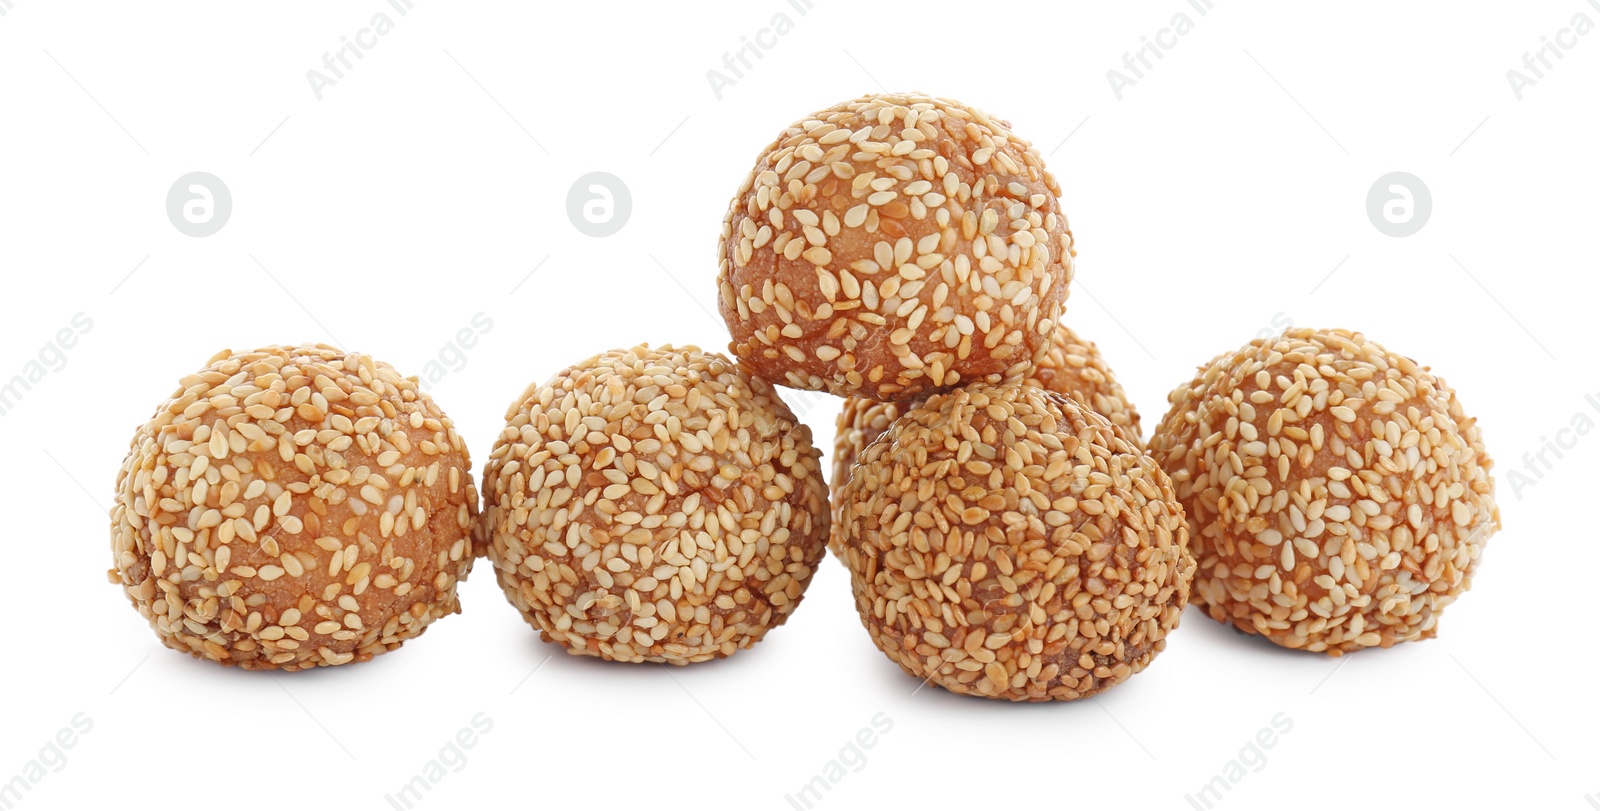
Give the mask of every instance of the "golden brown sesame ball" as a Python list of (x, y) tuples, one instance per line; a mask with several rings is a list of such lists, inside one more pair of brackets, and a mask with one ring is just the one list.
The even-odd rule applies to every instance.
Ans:
[(546, 641), (558, 642), (573, 653), (620, 661), (684, 664), (723, 657), (754, 644), (793, 612), (824, 553), (829, 519), (819, 451), (812, 446), (810, 433), (768, 385), (720, 355), (696, 348), (642, 347), (605, 353), (560, 372), (548, 383), (531, 386), (512, 407), (484, 471), (489, 552), (507, 597)]
[(1435, 636), (1440, 612), (1466, 589), (1487, 538), (1500, 526), (1487, 457), (1475, 419), (1467, 417), (1449, 386), (1411, 359), (1388, 351), (1356, 331), (1296, 329), (1274, 338), (1259, 339), (1216, 359), (1168, 397), (1173, 406), (1150, 441), (1151, 452), (1170, 474), (1189, 516), (1192, 548), (1198, 562), (1194, 599), (1213, 618), (1286, 647), (1335, 654)]
[(723, 224), (719, 254), (720, 309), (733, 337), (731, 351), (768, 380), (792, 387), (901, 403), (969, 383), (1019, 382), (1040, 356), (1062, 311), (1072, 274), (1073, 239), (1059, 202), (1060, 189), (1033, 146), (1011, 133), (1008, 123), (954, 101), (914, 93), (864, 96), (798, 120), (764, 150), (732, 201)]
[(320, 345), (274, 346), (238, 355), (224, 350), (198, 372), (181, 379), (179, 388), (136, 433), (118, 478), (111, 533), (115, 567), (110, 574), (168, 647), (228, 665), (289, 671), (370, 659), (421, 633), (435, 620), (458, 611), (457, 584), (472, 568), (477, 501), (467, 449), (451, 423), (416, 382), (367, 356)]
[[(1049, 350), (1024, 382), (1029, 385), (1068, 395), (1087, 405), (1124, 431), (1132, 444), (1142, 447), (1138, 412), (1125, 393), (1094, 343), (1081, 338), (1065, 324), (1059, 324), (1052, 333)], [(878, 438), (903, 411), (903, 406), (851, 397), (846, 399), (837, 419), (830, 490), (833, 513), (830, 548), (842, 560), (841, 538), (843, 501), (841, 493), (859, 454), (869, 444)]]
[(1187, 550), (1184, 517), (1165, 472), (1105, 419), (1067, 396), (1028, 386), (977, 386), (934, 396), (893, 423), (884, 438), (868, 447), (845, 489), (844, 548), (859, 612), (876, 645), (908, 673), (959, 693), (1013, 700), (1067, 700), (1093, 695), (1138, 673), (1161, 651), (1186, 602), (1195, 562)]

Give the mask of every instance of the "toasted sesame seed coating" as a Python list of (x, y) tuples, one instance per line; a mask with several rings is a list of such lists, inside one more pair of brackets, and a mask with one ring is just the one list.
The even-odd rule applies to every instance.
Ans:
[(457, 583), (466, 577), (482, 544), (473, 544), (478, 504), (468, 453), (453, 425), (414, 380), (367, 356), (319, 345), (273, 346), (239, 355), (224, 351), (181, 381), (178, 389), (135, 434), (118, 477), (110, 530), (115, 567), (110, 574), (168, 647), (230, 666), (291, 671), (368, 660), (421, 633), (435, 620), (458, 611)]
[(770, 382), (881, 401), (909, 402), (968, 383), (1020, 382), (1046, 349), (1067, 296), (1073, 270), (1074, 242), (1058, 198), (1061, 190), (1033, 145), (1011, 133), (1009, 124), (958, 102), (916, 94), (867, 95), (796, 121), (765, 149), (733, 198), (723, 223), (719, 252), (720, 309), (733, 337), (731, 351)]
[(485, 522), (491, 542), (489, 553), (507, 597), (546, 641), (561, 643), (571, 653), (619, 661), (685, 664), (726, 656), (757, 643), (769, 629), (783, 623), (798, 604), (825, 550), (829, 518), (820, 452), (812, 446), (810, 434), (768, 384), (720, 355), (685, 347), (641, 347), (604, 353), (560, 372), (549, 383), (532, 385), (512, 407), (485, 468)]
[(1466, 416), (1452, 389), (1422, 366), (1351, 331), (1296, 329), (1220, 356), (1168, 396), (1172, 407), (1150, 441), (1151, 454), (1164, 465), (1186, 507), (1197, 566), (1194, 599), (1213, 618), (1286, 647), (1334, 654), (1434, 637), (1441, 611), (1465, 591), (1488, 537), (1500, 527), (1488, 457), (1475, 419)]
[[(1132, 444), (1142, 447), (1139, 415), (1094, 343), (1081, 338), (1065, 324), (1059, 324), (1052, 333), (1049, 350), (1024, 382), (1029, 385), (1067, 395), (1090, 407), (1125, 432)], [(842, 560), (842, 491), (861, 452), (882, 434), (904, 409), (901, 405), (847, 397), (837, 418), (830, 490), (833, 518), (829, 549)]]
[(1029, 386), (976, 386), (934, 396), (893, 422), (884, 437), (868, 446), (845, 489), (844, 548), (859, 612), (875, 644), (908, 673), (959, 693), (1021, 701), (1068, 700), (1093, 695), (1140, 672), (1164, 648), (1166, 635), (1180, 620), (1194, 569), (1182, 509), (1160, 467), (1103, 417), (1067, 396)]

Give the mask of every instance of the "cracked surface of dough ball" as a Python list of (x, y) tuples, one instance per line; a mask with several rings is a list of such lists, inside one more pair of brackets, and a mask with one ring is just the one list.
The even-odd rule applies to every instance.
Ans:
[(723, 223), (719, 251), (719, 307), (732, 335), (732, 352), (774, 384), (905, 403), (962, 385), (1021, 381), (1046, 349), (1067, 296), (1073, 270), (1073, 239), (1059, 201), (1060, 188), (1033, 146), (1011, 133), (1009, 123), (954, 101), (914, 93), (864, 96), (805, 117), (787, 128), (763, 152), (733, 198)]
[(793, 612), (825, 551), (829, 518), (820, 452), (811, 445), (811, 435), (769, 385), (722, 356), (692, 347), (641, 347), (604, 353), (560, 372), (548, 383), (532, 385), (511, 408), (484, 472), (485, 516), (491, 558), (508, 599), (545, 640), (562, 644), (569, 652), (620, 661), (684, 664), (730, 655), (757, 642)]
[(1450, 387), (1413, 360), (1388, 351), (1356, 331), (1296, 329), (1219, 356), (1169, 396), (1171, 408), (1152, 438), (1149, 450), (1171, 476), (1191, 522), (1191, 545), (1198, 562), (1193, 599), (1214, 619), (1286, 647), (1335, 654), (1435, 636), (1440, 612), (1466, 590), (1487, 539), (1499, 526), (1488, 457), (1475, 419), (1467, 416)]
[[(1068, 395), (1089, 406), (1127, 433), (1133, 444), (1141, 445), (1139, 415), (1094, 343), (1081, 338), (1063, 323), (1052, 334), (1050, 349), (1024, 382), (1028, 385)], [(840, 496), (859, 454), (873, 441), (877, 439), (905, 409), (899, 405), (852, 397), (846, 399), (837, 418), (830, 483), (833, 523), (829, 547), (842, 561), (842, 549), (839, 545), (843, 501)]]
[(202, 370), (182, 379), (179, 388), (136, 433), (118, 477), (111, 529), (114, 569), (109, 573), (169, 648), (242, 668), (295, 670), (367, 660), (425, 631), (434, 620), (459, 611), (456, 586), (471, 570), (478, 503), (467, 449), (450, 421), (414, 380), (367, 356), (316, 344), (219, 353)]
[(1103, 417), (1062, 394), (1016, 385), (997, 387), (977, 386), (934, 396), (892, 424), (884, 438), (868, 446), (843, 495), (847, 503), (843, 543), (859, 614), (876, 645), (907, 673), (959, 693), (1020, 701), (1067, 700), (1094, 695), (1143, 670), (1163, 648), (1187, 601), (1194, 562), (1187, 550), (1185, 518), (1164, 471)]

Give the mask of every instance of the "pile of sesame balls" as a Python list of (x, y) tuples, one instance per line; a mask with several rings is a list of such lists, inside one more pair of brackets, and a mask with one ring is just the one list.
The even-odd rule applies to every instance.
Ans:
[[(1169, 396), (1170, 409), (1146, 442), (1137, 412), (1095, 344), (1062, 324), (1076, 253), (1057, 184), (1035, 148), (1000, 119), (949, 99), (877, 93), (810, 114), (781, 131), (739, 186), (721, 226), (716, 283), (732, 356), (666, 344), (604, 351), (528, 387), (511, 405), (482, 472), (482, 509), (465, 442), (417, 380), (365, 355), (314, 344), (220, 353), (180, 385), (135, 434), (117, 480), (110, 576), (169, 648), (241, 668), (292, 670), (370, 660), (460, 609), (456, 587), (484, 555), (510, 603), (543, 640), (604, 660), (681, 665), (725, 657), (754, 644), (792, 615), (829, 551), (849, 570), (857, 611), (871, 641), (908, 675), (958, 693), (1020, 702), (1091, 697), (1139, 672), (1161, 652), (1191, 600), (1210, 618), (1284, 647), (1333, 655), (1435, 636), (1441, 611), (1465, 591), (1499, 518), (1481, 432), (1441, 378), (1353, 331), (1293, 329), (1219, 355)], [(827, 481), (821, 451), (775, 387), (827, 392), (844, 398)]]

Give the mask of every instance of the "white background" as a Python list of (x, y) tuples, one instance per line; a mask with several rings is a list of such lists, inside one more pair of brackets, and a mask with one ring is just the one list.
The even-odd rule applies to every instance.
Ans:
[[(4, 694), (0, 781), (11, 780), (80, 711), (94, 724), (16, 807), (379, 808), (480, 711), (494, 725), (418, 806), (794, 808), (787, 800), (881, 712), (894, 724), (817, 807), (1181, 808), (1280, 712), (1294, 725), (1215, 806), (1224, 809), (1354, 806), (1584, 808), (1599, 792), (1591, 508), (1600, 436), (1579, 437), (1541, 482), (1514, 490), (1507, 476), (1580, 413), (1600, 424), (1593, 334), (1600, 34), (1588, 34), (1518, 101), (1505, 74), (1582, 12), (1600, 21), (1586, 0), (1489, 4), (1285, 4), (1221, 0), (1203, 17), (1185, 3), (872, 3), (820, 0), (803, 16), (783, 0), (696, 4), (455, 4), (422, 0), (403, 18), (380, 0), (291, 8), (273, 4), (0, 2), (0, 381), (18, 373), (80, 311), (94, 328), (4, 417)], [(1279, 650), (1228, 631), (1193, 609), (1149, 670), (1094, 700), (1048, 705), (997, 704), (923, 688), (878, 653), (856, 619), (845, 569), (828, 559), (790, 623), (731, 660), (669, 671), (558, 655), (507, 606), (485, 561), (463, 589), (464, 613), (368, 664), (273, 676), (221, 668), (164, 649), (103, 572), (111, 563), (105, 513), (128, 437), (178, 381), (222, 347), (335, 340), (417, 374), (481, 311), (494, 326), (433, 391), (483, 461), (509, 402), (529, 382), (594, 353), (643, 341), (727, 346), (714, 306), (715, 242), (726, 203), (762, 146), (796, 117), (880, 87), (930, 91), (992, 110), (1037, 144), (1060, 181), (1081, 254), (1067, 321), (1101, 346), (1152, 428), (1196, 365), (1281, 323), (1354, 328), (1435, 368), (1483, 423), (1505, 518), (1469, 593), (1446, 613), (1438, 639), (1336, 659)], [(232, 190), (232, 219), (211, 238), (181, 235), (164, 213), (168, 186), (189, 171), (213, 172)], [(1432, 189), (1432, 219), (1410, 238), (1383, 236), (1365, 214), (1367, 188), (1388, 171), (1413, 172)], [(565, 214), (568, 186), (588, 171), (612, 172), (632, 190), (632, 218), (611, 238), (583, 236)], [(382, 10), (395, 27), (318, 101), (305, 75)], [(1105, 74), (1183, 10), (1195, 26), (1119, 101)], [(705, 74), (782, 11), (795, 26), (718, 100)], [(835, 399), (789, 396), (824, 449), (831, 448)]]

